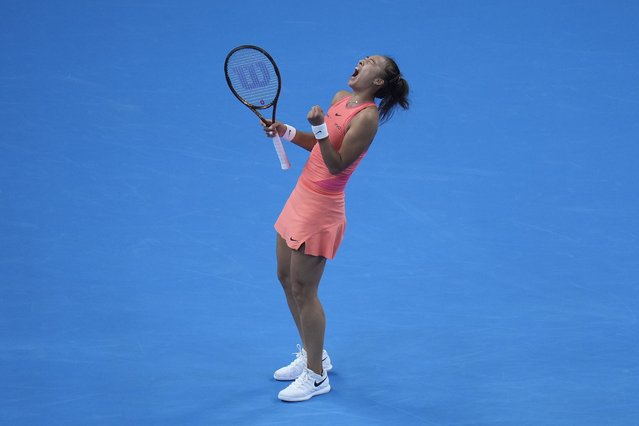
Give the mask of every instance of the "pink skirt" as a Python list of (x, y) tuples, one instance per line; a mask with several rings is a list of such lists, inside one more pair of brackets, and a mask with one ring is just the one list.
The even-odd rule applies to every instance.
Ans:
[(322, 256), (328, 259), (333, 259), (342, 241), (346, 226), (345, 205), (344, 192), (332, 193), (316, 188), (302, 177), (298, 181), (275, 224), (275, 229), (291, 249), (297, 250), (305, 243), (304, 253), (313, 256)]

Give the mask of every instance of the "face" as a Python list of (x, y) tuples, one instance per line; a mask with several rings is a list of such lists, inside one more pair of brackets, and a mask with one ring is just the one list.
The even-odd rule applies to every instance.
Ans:
[(385, 57), (377, 55), (372, 56), (368, 56), (360, 60), (356, 66), (353, 74), (349, 80), (348, 84), (351, 88), (360, 90), (368, 88), (373, 85), (380, 87), (384, 84), (385, 69), (387, 61)]

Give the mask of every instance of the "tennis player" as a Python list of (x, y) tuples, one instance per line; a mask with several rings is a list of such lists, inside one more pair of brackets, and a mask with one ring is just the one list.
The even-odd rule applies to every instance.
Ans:
[[(392, 57), (369, 56), (359, 61), (348, 83), (353, 92), (341, 91), (336, 94), (326, 115), (320, 106), (313, 106), (307, 116), (312, 132), (302, 132), (289, 125), (277, 121), (264, 128), (268, 137), (277, 132), (281, 138), (290, 141), (311, 152), (296, 185), (275, 224), (277, 235), (276, 248), (278, 277), (283, 287), (288, 305), (300, 335), (302, 345), (291, 363), (275, 372), (274, 377), (278, 380), (295, 380), (278, 394), (278, 398), (284, 401), (303, 401), (331, 390), (327, 373), (332, 367), (330, 358), (324, 349), (325, 315), (318, 297), (318, 289), (327, 259), (333, 259), (342, 240), (346, 224), (344, 189), (350, 177), (366, 154), (377, 132), (379, 123), (389, 120), (397, 106), (407, 110), (409, 86)], [(381, 100), (377, 107), (376, 98)]]

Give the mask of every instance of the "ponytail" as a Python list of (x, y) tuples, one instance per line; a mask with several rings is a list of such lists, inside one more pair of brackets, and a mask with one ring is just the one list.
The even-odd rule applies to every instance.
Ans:
[(387, 121), (392, 117), (395, 110), (398, 106), (407, 111), (410, 103), (408, 98), (409, 90), (409, 84), (403, 77), (395, 60), (389, 57), (385, 57), (387, 61), (385, 81), (385, 83), (375, 94), (375, 98), (381, 99), (379, 107), (380, 121), (383, 123)]

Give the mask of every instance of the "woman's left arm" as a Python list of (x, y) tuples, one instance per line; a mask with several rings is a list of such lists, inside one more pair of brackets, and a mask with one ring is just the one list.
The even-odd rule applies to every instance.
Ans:
[[(368, 149), (373, 140), (378, 128), (378, 113), (376, 109), (372, 108), (368, 108), (363, 110), (354, 117), (350, 123), (339, 151), (335, 150), (330, 141), (330, 136), (318, 141), (324, 162), (331, 174), (335, 175), (340, 173), (348, 167), (364, 152)], [(308, 114), (307, 119), (314, 126), (321, 125), (324, 121), (324, 114), (320, 106), (314, 106)]]

